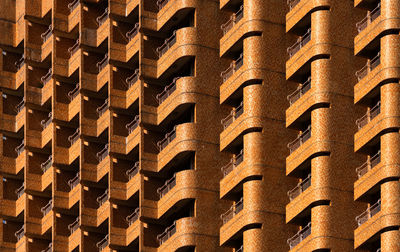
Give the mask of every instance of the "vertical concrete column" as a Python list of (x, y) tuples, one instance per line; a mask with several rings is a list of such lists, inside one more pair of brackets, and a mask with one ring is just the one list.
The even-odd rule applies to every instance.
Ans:
[(255, 85), (250, 85), (243, 88), (243, 105), (244, 111), (248, 116), (249, 117), (254, 117), (254, 116), (258, 117), (262, 116), (264, 102), (263, 104), (263, 89), (262, 85), (258, 84), (253, 84)]
[(253, 165), (252, 170), (256, 169), (260, 171), (261, 174), (263, 168), (261, 164), (265, 164), (265, 150), (263, 147), (263, 142), (262, 133), (260, 132), (250, 132), (252, 133), (248, 133), (243, 136), (244, 142), (243, 140), (244, 156), (244, 161), (246, 162), (246, 166)]
[[(400, 212), (400, 184), (399, 180), (395, 180), (386, 182), (381, 185), (381, 210), (385, 215), (389, 215), (393, 214), (393, 218), (397, 218), (396, 222), (399, 223), (400, 221), (400, 216), (395, 214)], [(382, 252), (400, 251), (400, 232), (397, 227), (395, 230), (386, 231), (381, 234), (381, 246)]]
[(264, 48), (263, 47), (263, 38), (260, 36), (251, 36), (243, 40), (244, 65), (246, 65), (248, 69), (258, 68), (262, 68), (265, 67), (265, 63), (263, 60), (265, 54), (261, 52), (266, 49)]
[(265, 245), (263, 248), (262, 244), (263, 238), (265, 238), (263, 234), (261, 229), (251, 229), (243, 232), (243, 251), (264, 251), (265, 247)]
[(400, 15), (400, 0), (381, 0), (381, 15), (385, 17), (386, 18), (394, 17), (398, 18)]
[(384, 232), (381, 235), (381, 252), (387, 252), (400, 251), (400, 231), (398, 230), (392, 230)]

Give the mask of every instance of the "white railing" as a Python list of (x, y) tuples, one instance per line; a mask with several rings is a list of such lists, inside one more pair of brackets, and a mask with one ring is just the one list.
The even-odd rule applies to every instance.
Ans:
[(68, 49), (68, 53), (69, 52), (71, 57), (73, 56), (76, 51), (78, 51), (80, 43), (80, 39), (78, 38), (76, 41), (76, 43)]
[(70, 187), (71, 190), (77, 186), (80, 182), (80, 173), (78, 172), (75, 177), (69, 180), (67, 181), (69, 182), (67, 182)]
[(138, 161), (136, 162), (135, 163), (133, 167), (126, 171), (126, 173), (125, 173), (129, 180), (131, 180), (139, 171), (139, 166), (140, 162)]
[(80, 1), (78, 0), (74, 0), (74, 1), (68, 4), (68, 8), (69, 8), (71, 13), (72, 13), (74, 9), (78, 6)]
[(174, 220), (174, 223), (170, 226), (166, 228), (164, 232), (158, 235), (157, 236), (158, 241), (160, 246), (176, 233), (176, 223)]
[(98, 72), (100, 73), (107, 65), (109, 62), (109, 60), (108, 53), (106, 53), (103, 59), (97, 63), (96, 64), (97, 69), (98, 67)]
[(168, 0), (157, 0), (157, 5), (159, 10), (160, 10), (170, 1)]
[(68, 96), (70, 101), (74, 101), (72, 100), (77, 97), (79, 93), (80, 90), (79, 83), (77, 83), (75, 88), (72, 90), (68, 92)]
[(377, 18), (380, 16), (381, 12), (381, 4), (379, 3), (375, 9), (368, 13), (366, 17), (356, 24), (357, 29), (359, 33), (362, 31), (371, 23)]
[(96, 18), (96, 20), (99, 28), (105, 21), (106, 21), (109, 15), (108, 8), (106, 8), (103, 14)]
[(227, 176), (228, 174), (243, 162), (243, 148), (235, 157), (231, 158), (230, 162), (226, 165), (221, 168), (222, 174), (223, 172), (223, 177)]
[(48, 159), (44, 162), (41, 164), (41, 168), (44, 174), (52, 165), (52, 155), (50, 155)]
[(132, 75), (126, 78), (125, 82), (126, 82), (128, 90), (139, 78), (139, 69), (136, 69)]
[(231, 112), (227, 117), (221, 120), (221, 124), (223, 125), (224, 129), (225, 129), (230, 125), (238, 118), (243, 114), (243, 102), (241, 102), (238, 107), (237, 107), (233, 110)]
[(41, 120), (41, 125), (43, 130), (45, 129), (51, 124), (52, 120), (52, 112), (49, 112), (47, 120), (45, 119)]
[(25, 234), (25, 225), (22, 225), (22, 227), (14, 233), (15, 237), (17, 238), (17, 242), (23, 238)]
[(97, 197), (97, 199), (96, 199), (99, 204), (99, 207), (103, 205), (109, 198), (109, 196), (108, 189), (106, 189), (105, 193)]
[(96, 243), (96, 245), (99, 250), (100, 251), (101, 251), (107, 247), (109, 243), (109, 238), (108, 233), (102, 240)]
[(243, 244), (241, 247), (234, 251), (237, 252), (243, 252)]
[(45, 206), (41, 208), (41, 212), (43, 213), (43, 217), (45, 216), (52, 210), (53, 206), (53, 202), (51, 199)]
[(291, 10), (301, 1), (299, 0), (287, 0), (287, 4), (288, 4), (290, 10)]
[(287, 193), (290, 200), (291, 201), (295, 199), (297, 197), (308, 188), (311, 186), (311, 174), (308, 174), (307, 178), (298, 183), (298, 185)]
[(96, 110), (97, 113), (99, 118), (106, 112), (109, 107), (109, 105), (108, 98), (107, 98), (104, 103), (104, 105), (103, 103), (100, 107), (99, 106)]
[(291, 47), (287, 48), (287, 53), (289, 54), (289, 58), (290, 58), (295, 54), (308, 43), (311, 39), (311, 28), (309, 28), (305, 34), (299, 38), (298, 38), (297, 42), (293, 45)]
[(357, 221), (358, 226), (362, 225), (364, 223), (374, 216), (376, 214), (381, 210), (381, 199), (379, 199), (376, 203), (367, 208), (368, 209), (354, 219)]
[(42, 32), (41, 37), (42, 39), (44, 44), (48, 39), (49, 39), (52, 34), (52, 25), (49, 25), (48, 29), (43, 33)]
[(164, 139), (161, 140), (157, 142), (157, 146), (158, 146), (160, 152), (171, 142), (176, 138), (176, 126), (174, 126), (173, 130), (165, 135)]
[(140, 119), (139, 115), (136, 115), (134, 119), (129, 123), (125, 125), (126, 129), (128, 130), (128, 134), (130, 134), (138, 127), (139, 123), (139, 117)]
[(17, 70), (17, 71), (20, 70), (25, 63), (24, 53), (23, 55), (22, 53), (22, 57), (14, 63)]
[(289, 143), (288, 143), (287, 147), (289, 148), (290, 152), (291, 153), (295, 151), (297, 149), (311, 137), (311, 125), (309, 125), (306, 130), (301, 133), (295, 140)]
[(222, 77), (223, 81), (224, 82), (236, 72), (243, 64), (243, 53), (241, 53), (239, 57), (230, 64), (230, 65), (225, 71), (221, 72), (220, 76)]
[(305, 239), (311, 234), (311, 222), (308, 223), (308, 224), (299, 231), (291, 238), (287, 240), (287, 242), (291, 250), (293, 248), (300, 243)]
[(137, 208), (136, 208), (134, 212), (126, 217), (125, 219), (128, 224), (128, 226), (131, 226), (137, 219), (138, 221), (139, 215), (139, 209), (140, 211), (139, 207)]
[(68, 137), (68, 141), (70, 142), (71, 146), (80, 138), (80, 130), (79, 128), (74, 132), (76, 133), (74, 133)]
[(21, 144), (16, 147), (15, 150), (17, 154), (18, 157), (25, 149), (24, 139), (23, 139)]
[(22, 111), (25, 106), (25, 98), (23, 97), (22, 101), (18, 104), (16, 105), (15, 110), (17, 113), (17, 114)]
[(160, 59), (176, 42), (176, 29), (173, 33), (171, 37), (167, 38), (161, 46), (156, 49), (157, 52)]
[(78, 216), (75, 221), (72, 223), (68, 225), (68, 228), (70, 231), (71, 236), (79, 227), (80, 225), (80, 219)]
[(136, 23), (134, 27), (129, 31), (125, 34), (127, 39), (129, 40), (127, 41), (131, 41), (138, 33), (139, 29), (139, 23)]
[(22, 187), (20, 187), (15, 190), (16, 196), (17, 194), (17, 199), (18, 199), (24, 194), (25, 190), (25, 183), (23, 182), (21, 186)]
[(233, 205), (231, 207), (228, 211), (221, 215), (220, 217), (223, 222), (223, 224), (225, 224), (241, 211), (242, 211), (243, 207), (243, 198), (240, 199), (240, 200)]
[(228, 31), (234, 27), (234, 25), (238, 23), (243, 17), (243, 5), (241, 5), (238, 11), (232, 15), (231, 16), (229, 20), (225, 23), (221, 25), (221, 28), (223, 32), (223, 35), (225, 35)]
[(50, 80), (52, 76), (52, 68), (50, 68), (47, 73), (43, 76), (41, 77), (41, 81), (43, 85), (43, 86), (50, 81)]
[(366, 114), (360, 118), (356, 120), (356, 125), (358, 126), (358, 130), (359, 130), (365, 126), (367, 124), (373, 119), (380, 114), (381, 107), (380, 104), (380, 100), (374, 107), (369, 110), (368, 110)]
[(360, 81), (370, 72), (377, 67), (380, 63), (380, 52), (378, 52), (378, 54), (372, 59), (368, 61), (367, 61), (366, 65), (355, 73), (356, 77), (357, 77), (358, 81)]
[(381, 159), (381, 154), (380, 150), (373, 156), (368, 158), (367, 161), (357, 168), (356, 167), (356, 172), (358, 176), (358, 178), (360, 178), (365, 175), (368, 171), (375, 167), (376, 165), (380, 163)]
[(311, 89), (311, 77), (309, 77), (303, 84), (299, 85), (297, 89), (291, 94), (287, 96), (287, 100), (288, 100), (291, 106), (293, 104), (299, 99), (307, 92)]
[(170, 191), (176, 184), (176, 174), (174, 174), (173, 177), (168, 180), (164, 183), (164, 185), (157, 189), (157, 194), (158, 192), (159, 196), (160, 199)]
[(155, 96), (160, 106), (176, 89), (176, 81), (182, 77), (175, 77), (171, 83), (165, 87), (163, 91)]
[(381, 252), (381, 248), (378, 248), (376, 252)]
[(108, 145), (107, 143), (104, 148), (100, 151), (96, 153), (96, 157), (97, 157), (99, 163), (105, 159), (109, 154), (109, 150)]

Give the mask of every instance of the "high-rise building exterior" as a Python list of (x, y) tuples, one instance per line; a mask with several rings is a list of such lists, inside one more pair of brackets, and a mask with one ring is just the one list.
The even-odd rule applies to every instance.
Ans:
[(212, 251), (274, 251), (344, 251), (397, 252), (400, 247), (400, 0), (127, 0), (0, 0), (0, 251), (67, 251), (149, 251), (207, 252)]

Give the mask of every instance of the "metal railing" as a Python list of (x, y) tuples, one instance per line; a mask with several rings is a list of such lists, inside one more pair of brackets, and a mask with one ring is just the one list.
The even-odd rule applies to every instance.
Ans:
[(49, 39), (52, 34), (52, 25), (49, 25), (48, 29), (43, 33), (42, 32), (41, 37), (42, 39), (44, 44), (48, 39)]
[(106, 21), (109, 16), (108, 8), (106, 8), (103, 14), (96, 18), (96, 22), (97, 22), (99, 28), (105, 21)]
[(109, 107), (109, 105), (108, 98), (107, 98), (104, 103), (104, 105), (103, 103), (100, 107), (99, 106), (96, 110), (97, 113), (99, 118), (106, 112)]
[(381, 107), (380, 104), (380, 100), (374, 107), (369, 110), (368, 110), (366, 114), (360, 118), (356, 120), (356, 125), (358, 126), (358, 130), (359, 130), (365, 126), (367, 124), (373, 119), (380, 114)]
[(43, 85), (43, 86), (50, 81), (50, 80), (52, 76), (52, 68), (49, 68), (48, 72), (43, 76), (41, 77), (41, 81)]
[(19, 145), (15, 148), (15, 151), (17, 154), (18, 157), (25, 149), (24, 139), (23, 139), (21, 144)]
[(373, 156), (368, 158), (367, 161), (360, 166), (356, 168), (356, 172), (358, 176), (358, 178), (360, 178), (365, 175), (368, 171), (375, 167), (375, 166), (381, 162), (381, 154), (380, 150)]
[(138, 161), (136, 162), (135, 163), (133, 167), (126, 171), (126, 173), (125, 173), (129, 180), (131, 180), (139, 171), (139, 166), (140, 162)]
[(157, 100), (159, 105), (161, 105), (176, 89), (176, 81), (182, 77), (175, 77), (171, 83), (165, 87), (163, 91), (155, 96)]
[(174, 30), (172, 36), (168, 38), (167, 38), (161, 46), (156, 49), (156, 51), (158, 54), (159, 58), (161, 58), (176, 42), (176, 30)]
[(234, 25), (238, 23), (243, 17), (243, 5), (241, 5), (238, 11), (232, 15), (231, 16), (229, 20), (225, 23), (221, 25), (221, 28), (223, 32), (223, 35), (225, 35), (228, 31), (234, 27)]
[(225, 224), (241, 211), (242, 211), (243, 207), (243, 198), (240, 199), (240, 200), (233, 205), (231, 207), (228, 211), (221, 215), (220, 217), (223, 222), (223, 224)]
[(125, 34), (127, 39), (128, 39), (129, 43), (138, 33), (139, 29), (139, 23), (134, 24), (136, 25), (129, 31), (125, 33), (127, 34)]
[(140, 211), (139, 207), (137, 208), (136, 208), (134, 212), (126, 217), (125, 219), (128, 224), (128, 226), (131, 226), (137, 219), (138, 221), (139, 215), (139, 209)]
[(96, 153), (96, 156), (99, 162), (99, 163), (105, 159), (109, 154), (109, 150), (108, 145), (107, 143), (104, 148), (100, 151)]
[(160, 10), (170, 1), (168, 0), (157, 0), (157, 5), (159, 10)]
[(75, 177), (69, 180), (67, 181), (69, 182), (67, 182), (70, 187), (71, 190), (77, 186), (80, 182), (80, 173), (78, 172)]
[(308, 224), (299, 231), (291, 238), (287, 240), (287, 242), (291, 250), (293, 248), (300, 243), (305, 239), (311, 234), (311, 222), (308, 223)]
[(128, 130), (128, 134), (130, 134), (138, 127), (139, 123), (139, 117), (140, 119), (139, 115), (136, 115), (134, 119), (129, 123), (125, 125), (126, 129)]
[(378, 248), (376, 252), (381, 252), (381, 248)]
[(176, 223), (174, 220), (174, 223), (170, 226), (166, 228), (164, 232), (158, 235), (157, 236), (158, 241), (160, 246), (176, 233)]
[(158, 146), (160, 152), (171, 142), (176, 138), (176, 126), (174, 126), (173, 130), (165, 135), (164, 139), (161, 140), (157, 142), (157, 146)]
[(20, 70), (25, 63), (24, 53), (23, 55), (22, 53), (22, 57), (14, 63), (17, 70), (17, 71)]
[(79, 227), (80, 225), (80, 219), (78, 216), (75, 221), (72, 223), (68, 225), (68, 228), (70, 231), (71, 236)]
[(290, 10), (291, 10), (301, 1), (299, 0), (287, 0), (287, 4), (288, 4)]
[(20, 187), (15, 190), (15, 194), (17, 195), (17, 199), (18, 199), (24, 194), (25, 190), (25, 183), (23, 182), (21, 186), (22, 187)]
[(367, 16), (359, 22), (356, 25), (359, 34), (362, 31), (371, 23), (377, 18), (380, 16), (381, 12), (381, 4), (379, 3), (375, 9), (370, 12), (368, 12)]
[(49, 243), (48, 247), (45, 249), (40, 251), (43, 252), (52, 252), (52, 243)]
[(53, 207), (53, 203), (52, 198), (45, 206), (41, 208), (41, 212), (43, 213), (43, 217), (47, 215), (52, 209)]
[(168, 180), (164, 183), (164, 185), (157, 189), (157, 194), (158, 192), (159, 196), (160, 199), (170, 191), (176, 184), (176, 174), (174, 174), (173, 177)]
[(367, 208), (364, 212), (355, 218), (355, 219), (357, 222), (358, 226), (362, 225), (364, 223), (374, 216), (376, 214), (381, 210), (381, 199), (379, 199), (376, 203)]
[(241, 53), (239, 57), (230, 64), (230, 65), (225, 71), (221, 72), (220, 76), (223, 78), (223, 82), (224, 82), (236, 72), (243, 64), (243, 53)]
[(78, 6), (80, 1), (78, 0), (74, 0), (74, 1), (68, 4), (68, 8), (69, 8), (71, 13), (72, 13), (74, 9)]
[(101, 251), (107, 247), (109, 243), (109, 235), (107, 234), (102, 240), (96, 243), (96, 247), (100, 250), (98, 251)]
[(243, 252), (243, 244), (241, 247), (234, 251), (237, 252)]
[(291, 153), (295, 151), (297, 149), (311, 137), (311, 125), (309, 125), (306, 130), (301, 133), (295, 140), (289, 143), (288, 143), (287, 147), (289, 148), (290, 152)]
[(48, 159), (44, 162), (41, 164), (41, 168), (44, 174), (52, 165), (52, 155), (50, 155)]
[(302, 97), (305, 93), (311, 89), (311, 77), (309, 77), (303, 84), (299, 85), (297, 89), (291, 94), (287, 96), (287, 100), (288, 100), (291, 106), (293, 104)]
[(125, 82), (126, 82), (128, 90), (139, 78), (139, 69), (136, 69), (132, 75), (126, 78)]
[(68, 137), (68, 141), (70, 142), (71, 146), (79, 139), (80, 135), (80, 129), (78, 129), (80, 128), (76, 129), (75, 133), (74, 133)]
[(22, 111), (22, 110), (25, 106), (25, 99), (24, 97), (20, 103), (16, 105), (15, 110), (17, 113), (17, 114)]
[(289, 54), (289, 58), (290, 58), (295, 54), (308, 43), (311, 39), (311, 28), (309, 28), (305, 34), (299, 38), (298, 38), (297, 42), (293, 45), (291, 47), (287, 48), (287, 53)]
[(70, 101), (74, 101), (72, 100), (77, 97), (79, 93), (80, 89), (79, 83), (77, 83), (75, 88), (72, 90), (68, 92), (68, 96)]
[(358, 81), (360, 81), (370, 72), (377, 67), (380, 63), (380, 52), (378, 52), (378, 54), (372, 59), (368, 61), (367, 61), (366, 65), (355, 73), (356, 77), (357, 77)]
[(233, 110), (231, 112), (227, 117), (221, 120), (221, 124), (223, 125), (224, 129), (225, 129), (230, 125), (238, 118), (243, 114), (243, 100), (239, 105), (238, 107), (237, 107)]
[(76, 51), (78, 51), (80, 43), (80, 39), (79, 38), (77, 39), (75, 44), (69, 48), (68, 47), (68, 52), (69, 52), (71, 57), (73, 56)]
[(108, 189), (106, 189), (105, 193), (97, 197), (97, 199), (96, 199), (99, 204), (99, 207), (103, 205), (109, 198), (109, 196)]
[(25, 234), (25, 225), (22, 225), (22, 227), (14, 233), (15, 237), (17, 238), (17, 242), (23, 238)]
[(290, 200), (291, 201), (295, 199), (297, 197), (308, 188), (311, 186), (311, 174), (308, 174), (307, 178), (306, 178), (300, 182), (298, 184), (296, 187), (289, 191), (288, 192), (287, 194)]
[(109, 62), (109, 60), (108, 53), (106, 53), (103, 59), (97, 63), (96, 64), (99, 73), (106, 67)]
[(43, 130), (45, 129), (51, 124), (52, 120), (52, 112), (49, 112), (48, 117), (49, 118), (41, 120), (41, 125)]
[(223, 177), (227, 176), (228, 174), (243, 162), (243, 148), (235, 157), (231, 158), (230, 162), (226, 165), (221, 168), (222, 174), (223, 172)]

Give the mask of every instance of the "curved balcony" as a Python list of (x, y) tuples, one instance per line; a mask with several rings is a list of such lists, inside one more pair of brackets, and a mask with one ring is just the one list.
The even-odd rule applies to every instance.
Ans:
[(125, 17), (129, 16), (132, 11), (139, 5), (139, 0), (111, 0), (110, 3), (110, 11), (111, 13), (116, 15)]
[(180, 248), (196, 246), (197, 248), (200, 244), (192, 237), (195, 236), (201, 235), (200, 230), (198, 229), (197, 221), (195, 217), (188, 217), (182, 218), (177, 220), (173, 222), (173, 224), (166, 228), (164, 232), (158, 235), (157, 238), (160, 244), (158, 248), (161, 251), (176, 251), (180, 249)]
[(289, 58), (291, 58), (304, 47), (305, 47), (306, 44), (311, 41), (311, 28), (309, 28), (305, 34), (303, 36), (299, 37), (295, 44), (286, 49), (289, 56)]
[(0, 86), (6, 88), (16, 90), (21, 86), (21, 84), (25, 82), (25, 75), (26, 71), (25, 58), (24, 53), (18, 60), (18, 58), (13, 62), (11, 61), (14, 54), (11, 54), (5, 51), (2, 51), (3, 58), (0, 66), (1, 71), (0, 72)]
[(377, 67), (381, 63), (380, 58), (380, 54), (378, 51), (378, 54), (372, 59), (367, 61), (366, 65), (358, 71), (355, 74), (359, 82), (364, 78)]
[(291, 250), (296, 248), (296, 246), (303, 242), (305, 239), (311, 235), (311, 222), (304, 227), (300, 230), (292, 237), (287, 240), (287, 242)]
[(231, 159), (229, 163), (221, 168), (222, 173), (224, 178), (237, 167), (242, 163), (244, 158), (243, 157), (243, 148), (239, 153), (239, 154), (232, 158)]
[(200, 8), (196, 0), (187, 0), (183, 1), (177, 0), (157, 0), (158, 12), (156, 18), (155, 16), (155, 20), (157, 20), (157, 27), (153, 27), (158, 31), (162, 29), (164, 25), (168, 23), (171, 20), (177, 17), (183, 17), (185, 16), (196, 8)]
[(58, 1), (55, 12), (54, 13), (54, 24), (56, 29), (66, 33), (70, 33), (75, 26), (79, 24), (80, 20), (81, 9), (80, 2), (79, 0), (69, 0), (69, 2), (65, 1)]
[[(112, 245), (121, 246), (129, 246), (132, 242), (133, 241), (139, 237), (140, 233), (140, 223), (139, 219), (140, 213), (140, 208), (138, 207), (131, 213), (125, 217), (125, 221), (124, 223), (120, 223), (120, 221), (119, 221), (111, 226), (110, 239), (111, 237), (110, 241)], [(119, 220), (122, 217), (118, 217)]]
[[(84, 18), (83, 19), (82, 34), (81, 38), (83, 44), (93, 47), (99, 47), (102, 42), (108, 38), (110, 27), (109, 11), (107, 7), (101, 14), (94, 19), (86, 13), (83, 14)], [(85, 16), (88, 15), (88, 17)]]
[(53, 73), (52, 72), (52, 68), (50, 68), (45, 75), (43, 75), (40, 79), (41, 83), (40, 84), (36, 83), (33, 83), (33, 81), (28, 80), (27, 91), (27, 102), (36, 104), (41, 106), (48, 100), (52, 97), (54, 85), (54, 80), (52, 77)]
[[(102, 144), (99, 144), (95, 147), (91, 147), (89, 143), (89, 146), (84, 146), (84, 155), (82, 169), (82, 180), (97, 182), (108, 173), (110, 166), (109, 145), (105, 143), (104, 148), (99, 150), (99, 146)], [(94, 158), (93, 153), (96, 153)]]
[(288, 32), (292, 30), (301, 24), (301, 21), (309, 15), (312, 11), (320, 9), (329, 9), (330, 7), (330, 2), (326, 0), (309, 1), (307, 0), (287, 0), (287, 3), (290, 10), (289, 11), (286, 15), (286, 32)]
[[(109, 103), (107, 98), (104, 103), (100, 103), (100, 101), (96, 100), (92, 103), (84, 101), (84, 109), (82, 119), (81, 129), (83, 135), (87, 135), (97, 137), (106, 129), (109, 127), (110, 121), (111, 113), (109, 109)], [(97, 108), (95, 113), (93, 107), (96, 106)]]
[[(118, 73), (113, 72), (113, 77), (114, 81), (113, 81), (110, 93), (111, 106), (116, 108), (127, 109), (139, 98), (140, 94), (140, 72), (137, 68), (133, 73), (123, 80)], [(118, 81), (114, 78), (119, 78)]]
[(53, 7), (53, 1), (51, 0), (43, 0), (39, 1), (31, 0), (26, 0), (25, 6), (30, 6), (30, 7), (26, 9), (26, 15), (31, 16), (38, 18), (43, 18)]
[(297, 197), (301, 194), (307, 189), (311, 186), (311, 174), (309, 174), (306, 179), (303, 180), (297, 184), (297, 186), (289, 191), (288, 192), (288, 196), (290, 201), (294, 200)]
[(122, 123), (122, 121), (116, 122), (113, 126), (113, 133), (111, 136), (111, 152), (117, 153), (121, 154), (126, 155), (139, 144), (141, 136), (141, 128), (139, 127), (140, 119), (139, 115), (136, 115), (133, 120), (125, 124), (125, 129), (121, 130), (119, 127), (118, 123)]
[(139, 23), (134, 24), (136, 25), (129, 24), (130, 26), (129, 28), (127, 24), (121, 24), (113, 27), (114, 30), (111, 44), (110, 45), (110, 55), (112, 60), (123, 62), (128, 62), (134, 55), (138, 53), (141, 44), (140, 40), (139, 31)]
[[(109, 58), (107, 52), (103, 58), (96, 63), (94, 69), (94, 65), (91, 65), (88, 63), (83, 62), (84, 65), (82, 73), (81, 82), (82, 88), (92, 91), (97, 92), (107, 83), (109, 83), (111, 78), (111, 67), (109, 64)], [(90, 56), (84, 56), (84, 62), (87, 58), (87, 61)]]
[(111, 191), (111, 198), (121, 200), (127, 200), (134, 194), (139, 191), (140, 187), (141, 176), (137, 174), (139, 174), (140, 166), (140, 161), (136, 161), (132, 167), (131, 163), (124, 163), (114, 162), (112, 163), (113, 167), (112, 171), (112, 179), (110, 183)]
[[(55, 51), (56, 51), (54, 59), (54, 72), (56, 75), (60, 75), (65, 77), (69, 77), (80, 67), (81, 63), (81, 56), (80, 41), (79, 37), (74, 43), (71, 40), (62, 38), (58, 38), (58, 41), (56, 42)], [(64, 51), (66, 46), (70, 46), (67, 51)]]
[(26, 58), (37, 62), (42, 62), (50, 55), (53, 50), (54, 38), (53, 33), (53, 29), (52, 25), (49, 25), (48, 28), (41, 33), (40, 38), (42, 41), (42, 43), (37, 43), (39, 39), (34, 32), (35, 31), (29, 31), (37, 28), (35, 27), (40, 25), (29, 23), (28, 29), (29, 33), (27, 34), (32, 33), (32, 35), (28, 35), (28, 40), (26, 46)]
[(62, 130), (57, 129), (56, 132), (56, 140), (55, 138), (56, 143), (54, 147), (55, 153), (55, 163), (60, 164), (66, 165), (70, 165), (76, 158), (80, 156), (81, 148), (80, 132), (79, 128), (75, 130), (75, 132), (71, 129), (67, 128), (63, 128)]
[(74, 88), (70, 85), (64, 84), (56, 85), (56, 92), (54, 102), (55, 102), (54, 111), (54, 117), (55, 119), (67, 122), (71, 121), (81, 110), (81, 100), (80, 87), (78, 82)]
[[(79, 171), (75, 176), (67, 181), (65, 176), (60, 176), (58, 172), (56, 175), (56, 189), (54, 192), (54, 205), (56, 208), (69, 209), (75, 205), (80, 199), (81, 195), (80, 175)], [(59, 185), (60, 183), (64, 183), (67, 182), (67, 187)]]
[[(21, 143), (19, 143), (15, 141), (8, 141), (8, 138), (3, 136), (2, 146), (3, 150), (1, 155), (0, 158), (0, 162), (2, 166), (2, 171), (5, 173), (16, 175), (25, 167), (26, 159), (26, 157), (25, 140), (23, 139)], [(7, 145), (10, 148), (6, 148)]]
[[(33, 147), (42, 149), (46, 144), (52, 140), (53, 136), (53, 121), (52, 114), (50, 111), (47, 117), (44, 117), (45, 113), (43, 112), (36, 111), (33, 113), (28, 115), (28, 126), (26, 135), (28, 140), (26, 145)], [(38, 118), (45, 118), (40, 121), (40, 125), (38, 122)]]

